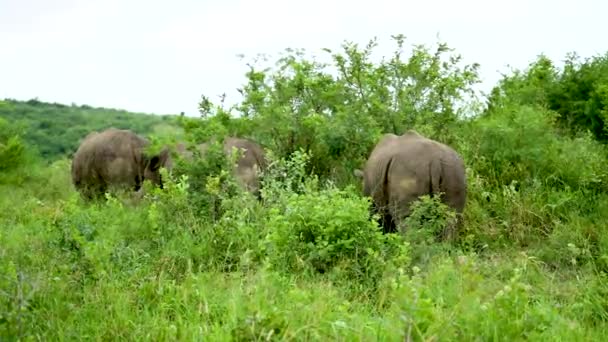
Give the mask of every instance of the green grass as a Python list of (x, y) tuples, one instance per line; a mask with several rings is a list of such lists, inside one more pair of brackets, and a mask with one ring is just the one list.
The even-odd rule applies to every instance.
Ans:
[[(305, 258), (323, 249), (299, 249), (297, 243), (288, 249), (272, 249), (269, 244), (288, 237), (280, 234), (292, 228), (279, 224), (285, 221), (301, 228), (297, 217), (319, 220), (342, 212), (344, 234), (360, 229), (372, 233), (376, 226), (370, 222), (369, 230), (363, 229), (365, 208), (354, 193), (312, 187), (300, 194), (282, 193), (268, 209), (244, 194), (238, 201), (225, 204), (224, 218), (214, 224), (189, 209), (187, 195), (171, 182), (161, 196), (133, 206), (112, 198), (108, 203), (83, 204), (69, 184), (67, 163), (59, 162), (49, 167), (34, 169), (27, 186), (2, 186), (0, 193), (4, 210), (0, 217), (0, 271), (1, 339), (86, 340), (287, 340), (400, 341), (409, 336), (412, 340), (601, 340), (607, 332), (608, 286), (595, 261), (572, 262), (580, 253), (558, 243), (569, 241), (560, 234), (548, 240), (565, 254), (555, 261), (544, 243), (525, 247), (492, 245), (472, 249), (465, 243), (428, 245), (414, 241), (399, 242), (408, 247), (399, 254), (389, 254), (385, 248), (396, 241), (383, 240), (383, 235), (364, 235), (361, 239), (380, 242), (369, 247), (398, 263), (392, 264), (350, 253), (348, 249), (335, 249), (331, 257), (336, 266), (324, 273), (315, 272)], [(337, 203), (307, 214), (309, 204), (325, 199)], [(326, 237), (329, 245), (339, 246), (328, 230), (316, 235)], [(219, 229), (232, 229), (226, 234), (217, 233)]]

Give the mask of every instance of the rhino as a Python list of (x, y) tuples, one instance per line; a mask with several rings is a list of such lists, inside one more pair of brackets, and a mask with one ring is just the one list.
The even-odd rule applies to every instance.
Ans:
[(110, 128), (100, 132), (92, 132), (86, 136), (73, 156), (71, 168), (72, 183), (84, 198), (90, 199), (103, 195), (106, 191), (118, 189), (134, 190), (139, 193), (144, 180), (148, 180), (162, 189), (163, 185), (159, 169), (171, 164), (169, 151), (166, 147), (156, 154), (149, 155), (143, 150), (149, 145), (149, 141), (129, 130)]
[(448, 226), (442, 235), (445, 240), (453, 238), (454, 230), (461, 224), (461, 217), (465, 206), (467, 193), (467, 183), (464, 162), (457, 152), (448, 146), (428, 138), (413, 130), (409, 130), (400, 136), (390, 133), (384, 135), (374, 148), (365, 164), (363, 171), (359, 169), (354, 170), (355, 176), (362, 180), (363, 194), (372, 198), (372, 211), (379, 214), (384, 232), (394, 232), (399, 225), (404, 230), (403, 220), (411, 214), (410, 205), (421, 196), (426, 194), (430, 195), (443, 193), (441, 200), (456, 212), (457, 216), (456, 225)]
[[(266, 170), (267, 165), (266, 156), (262, 147), (257, 143), (249, 139), (234, 137), (225, 137), (223, 144), (223, 150), (226, 156), (230, 156), (233, 150), (236, 149), (238, 154), (235, 166), (233, 170), (235, 178), (238, 183), (242, 188), (251, 193), (259, 199), (261, 184), (258, 172)], [(177, 153), (187, 160), (192, 160), (193, 156), (192, 152), (188, 150), (185, 143), (182, 142), (175, 145)], [(201, 158), (204, 156), (209, 147), (209, 142), (197, 144), (196, 148), (199, 150)]]

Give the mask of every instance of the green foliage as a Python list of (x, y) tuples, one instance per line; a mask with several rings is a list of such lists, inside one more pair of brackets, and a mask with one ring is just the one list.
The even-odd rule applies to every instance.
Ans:
[(0, 172), (5, 172), (16, 169), (23, 165), (26, 161), (25, 157), (25, 146), (21, 138), (22, 133), (18, 131), (17, 127), (10, 125), (7, 121), (0, 117)]
[(416, 236), (417, 241), (419, 237), (423, 241), (430, 242), (439, 236), (451, 225), (456, 224), (456, 215), (454, 211), (450, 209), (447, 205), (440, 201), (439, 197), (426, 195), (423, 195), (416, 201), (411, 204), (412, 214), (404, 220), (406, 228), (405, 235), (412, 237)]
[(395, 260), (399, 265), (408, 263), (407, 246), (397, 235), (384, 235), (375, 221), (369, 219), (368, 201), (348, 192), (330, 188), (319, 192), (313, 191), (293, 195), (288, 198), (283, 208), (271, 210), (267, 224), (271, 227), (268, 237), (269, 261), (273, 268), (288, 273), (310, 272), (331, 273), (337, 270), (338, 276), (344, 276), (351, 282), (362, 284), (377, 281), (390, 266), (387, 260)]
[(174, 117), (167, 115), (163, 116), (155, 115), (136, 114), (121, 110), (101, 108), (94, 108), (85, 105), (79, 106), (74, 105), (68, 106), (62, 104), (41, 102), (35, 99), (26, 102), (9, 99), (0, 102), (0, 117), (10, 122), (21, 124), (24, 128), (23, 141), (32, 148), (36, 149), (45, 160), (53, 161), (65, 157), (71, 156), (76, 150), (81, 140), (92, 131), (100, 131), (110, 127), (129, 129), (144, 136), (152, 134), (160, 135), (167, 134), (181, 134), (176, 123)]
[(326, 49), (332, 60), (331, 65), (305, 58), (304, 51), (287, 49), (285, 55), (278, 59), (274, 68), (260, 70), (250, 65), (246, 83), (241, 90), (245, 100), (234, 109), (248, 122), (249, 134), (280, 157), (285, 157), (302, 148), (311, 157), (310, 170), (323, 177), (331, 175), (339, 180), (349, 179), (353, 168), (360, 167), (382, 133), (392, 132), (400, 134), (409, 129), (414, 128), (446, 141), (452, 138), (450, 128), (468, 108), (462, 105), (464, 95), (472, 93), (472, 85), (478, 81), (476, 64), (460, 66), (460, 56), (452, 54), (446, 44), (440, 42), (434, 52), (424, 46), (414, 46), (408, 59), (403, 58), (404, 36), (392, 37), (398, 46), (391, 59), (373, 63), (371, 56), (377, 44), (375, 38), (362, 48), (352, 43), (344, 43), (341, 53)]
[(8, 122), (0, 117), (0, 184), (19, 184), (25, 181), (30, 176), (31, 170), (28, 170), (30, 164), (35, 162), (36, 156), (32, 150), (23, 140), (23, 129), (18, 125)]
[(531, 183), (537, 180), (543, 181), (547, 186), (574, 189), (602, 190), (608, 185), (608, 173), (604, 165), (608, 162), (605, 149), (588, 135), (573, 137), (559, 136), (555, 126), (555, 117), (552, 112), (528, 106), (513, 105), (495, 112), (492, 116), (481, 118), (473, 123), (467, 132), (470, 136), (470, 148), (476, 149), (470, 153), (481, 157), (474, 167), (482, 175), (495, 184), (506, 185), (514, 181)]
[(202, 158), (198, 149), (188, 145), (188, 148), (193, 154), (191, 159), (186, 159), (178, 155), (174, 156), (176, 162), (173, 171), (174, 176), (187, 177), (189, 190), (188, 195), (191, 203), (194, 208), (206, 217), (210, 217), (212, 221), (216, 221), (221, 215), (220, 203), (222, 199), (229, 198), (236, 194), (240, 189), (237, 185), (233, 175), (231, 166), (235, 156), (228, 157), (224, 154), (222, 145), (216, 139), (209, 142), (204, 158)]
[(281, 200), (285, 200), (282, 195), (294, 193), (298, 194), (306, 192), (307, 188), (311, 187), (317, 187), (318, 183), (318, 176), (307, 174), (306, 167), (310, 162), (310, 155), (302, 150), (298, 150), (293, 153), (287, 158), (279, 158), (270, 150), (267, 156), (269, 162), (266, 170), (262, 176), (262, 197), (266, 203), (280, 203)]
[(440, 240), (449, 238), (456, 228), (457, 218), (455, 211), (450, 208), (436, 196), (423, 195), (411, 204), (411, 214), (404, 221), (399, 230), (403, 232), (407, 240), (419, 249), (430, 249), (437, 245)]
[(564, 67), (559, 71), (548, 58), (542, 55), (525, 70), (521, 71), (517, 70), (511, 75), (505, 75), (498, 86), (494, 88), (489, 99), (489, 108), (488, 113), (492, 113), (494, 109), (500, 109), (508, 103), (516, 103), (526, 105), (542, 105), (560, 114), (557, 118), (561, 128), (572, 133), (589, 131), (599, 141), (605, 143), (608, 139), (608, 131), (606, 122), (608, 118), (608, 55), (598, 55), (581, 62), (577, 54), (570, 54), (566, 56)]
[(606, 264), (603, 257), (607, 251), (602, 239), (606, 226), (600, 222), (605, 219), (607, 173), (604, 166), (608, 162), (605, 148), (588, 134), (575, 136), (562, 135), (553, 112), (534, 105), (523, 105), (505, 102), (502, 108), (494, 107), (491, 115), (481, 117), (469, 123), (462, 131), (467, 138), (462, 151), (468, 163), (468, 197), (463, 230), (460, 235), (466, 245), (479, 249), (517, 246), (533, 249), (531, 253), (552, 267), (588, 267), (606, 270)]
[[(599, 327), (594, 331), (583, 328), (579, 321), (570, 319), (575, 317), (580, 295), (584, 295), (586, 290), (574, 286), (585, 286), (594, 280), (586, 279), (570, 282), (563, 282), (560, 287), (554, 288), (549, 279), (541, 280), (545, 276), (541, 266), (532, 258), (525, 254), (504, 255), (500, 260), (484, 260), (474, 255), (467, 256), (461, 255), (454, 260), (442, 258), (435, 261), (428, 271), (415, 270), (415, 275), (398, 285), (397, 295), (393, 308), (402, 314), (406, 339), (414, 340), (439, 339), (460, 339), (507, 340), (522, 339), (539, 340), (544, 338), (583, 339), (590, 339), (604, 332), (605, 328)], [(553, 295), (555, 299), (549, 299), (548, 292)]]
[(569, 55), (554, 91), (549, 94), (548, 99), (551, 109), (555, 110), (561, 114), (561, 120), (565, 127), (577, 130), (589, 130), (599, 141), (608, 142), (608, 55), (594, 57), (580, 63), (576, 55)]

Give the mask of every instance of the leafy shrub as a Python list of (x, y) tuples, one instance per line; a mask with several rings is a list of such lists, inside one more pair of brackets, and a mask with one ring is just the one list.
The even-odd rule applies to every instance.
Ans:
[(513, 106), (491, 116), (477, 120), (470, 128), (470, 135), (473, 141), (474, 155), (468, 156), (477, 171), (491, 181), (494, 186), (508, 185), (515, 181), (524, 184), (531, 184), (536, 178), (550, 187), (598, 190), (603, 188), (608, 180), (608, 173), (603, 166), (607, 162), (605, 149), (587, 136), (572, 138), (559, 136), (554, 125), (555, 116), (552, 112), (529, 106)]
[(405, 235), (410, 237), (417, 241), (432, 243), (439, 237), (443, 235), (444, 231), (451, 226), (456, 224), (456, 216), (455, 212), (440, 200), (438, 196), (423, 195), (411, 204), (411, 214), (404, 220), (405, 228), (406, 226)]
[(301, 194), (294, 194), (288, 197), (284, 207), (271, 209), (268, 220), (267, 252), (270, 265), (275, 269), (288, 273), (337, 273), (337, 275), (363, 284), (376, 282), (394, 263), (401, 266), (408, 263), (407, 245), (397, 234), (383, 234), (375, 220), (369, 218), (369, 201), (347, 191), (330, 188), (316, 192), (308, 192)]
[(0, 184), (13, 183), (18, 183), (24, 181), (25, 177), (21, 173), (29, 174), (25, 171), (27, 164), (33, 162), (33, 155), (26, 146), (22, 139), (22, 133), (19, 126), (12, 124), (0, 117)]
[(173, 177), (186, 177), (188, 186), (189, 200), (192, 208), (198, 212), (204, 217), (208, 217), (213, 222), (219, 219), (222, 214), (221, 203), (222, 199), (229, 198), (242, 191), (237, 184), (232, 172), (233, 168), (231, 162), (234, 161), (234, 155), (229, 157), (224, 154), (222, 145), (216, 139), (210, 142), (203, 158), (199, 150), (195, 148), (189, 147), (193, 153), (192, 159), (188, 160), (176, 155), (175, 166), (172, 173)]
[[(473, 93), (472, 85), (478, 82), (477, 64), (462, 66), (460, 56), (453, 54), (446, 44), (440, 43), (433, 49), (420, 45), (414, 46), (406, 57), (404, 53), (405, 37), (400, 35), (392, 37), (396, 48), (390, 59), (374, 62), (371, 57), (378, 44), (375, 38), (363, 47), (346, 41), (340, 51), (325, 50), (331, 59), (331, 63), (320, 63), (313, 57), (307, 58), (303, 50), (287, 49), (272, 68), (264, 68), (251, 64), (246, 83), (240, 90), (244, 97), (242, 102), (233, 108), (240, 118), (226, 118), (233, 115), (232, 110), (205, 111), (204, 122), (209, 126), (224, 125), (226, 130), (250, 136), (276, 153), (277, 157), (284, 158), (301, 149), (310, 155), (307, 172), (313, 172), (323, 179), (331, 178), (338, 183), (346, 183), (351, 177), (353, 168), (362, 164), (382, 133), (402, 133), (409, 128), (416, 128), (447, 141), (453, 138), (450, 129), (467, 109), (463, 96)], [(214, 108), (206, 100), (204, 108)]]
[(271, 150), (267, 155), (268, 165), (262, 176), (262, 198), (266, 204), (281, 203), (286, 195), (293, 193), (299, 194), (304, 192), (311, 187), (317, 187), (319, 178), (306, 172), (306, 167), (310, 162), (310, 154), (302, 150), (296, 151), (287, 158), (278, 158)]
[(490, 116), (495, 111), (513, 104), (526, 105), (539, 105), (558, 113), (557, 122), (563, 131), (575, 134), (589, 131), (595, 139), (603, 143), (608, 141), (607, 119), (608, 107), (608, 55), (597, 55), (582, 61), (575, 53), (569, 53), (564, 60), (565, 64), (562, 70), (558, 70), (550, 59), (542, 54), (524, 70), (516, 70), (510, 75), (506, 75), (492, 91), (487, 112)]

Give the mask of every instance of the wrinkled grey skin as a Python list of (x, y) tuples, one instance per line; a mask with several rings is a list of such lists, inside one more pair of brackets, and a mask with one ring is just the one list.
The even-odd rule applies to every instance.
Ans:
[(456, 211), (458, 219), (457, 226), (448, 227), (443, 233), (443, 239), (451, 239), (460, 223), (463, 210), (465, 206), (467, 193), (467, 185), (464, 162), (456, 152), (448, 146), (425, 137), (412, 130), (408, 130), (404, 135), (385, 134), (370, 154), (363, 171), (355, 170), (355, 175), (362, 179), (364, 195), (372, 198), (374, 211), (380, 214), (385, 232), (395, 231), (397, 226), (402, 224), (403, 220), (410, 215), (410, 206), (419, 196), (427, 194), (431, 195), (443, 192), (442, 201)]
[[(260, 178), (258, 172), (265, 170), (267, 166), (267, 163), (264, 151), (260, 145), (253, 141), (248, 139), (233, 137), (228, 137), (224, 139), (223, 151), (227, 156), (231, 155), (233, 148), (237, 150), (238, 155), (236, 159), (236, 163), (233, 170), (236, 180), (242, 188), (251, 193), (258, 198), (260, 198)], [(185, 143), (178, 143), (175, 150), (186, 159), (190, 161), (194, 154), (186, 148)], [(202, 158), (208, 149), (208, 143), (204, 143), (197, 145)]]
[(144, 180), (149, 180), (154, 184), (162, 188), (162, 182), (159, 169), (171, 163), (167, 147), (157, 154), (148, 156), (144, 153), (144, 149), (149, 145), (149, 141), (128, 130), (110, 128), (101, 132), (93, 132), (86, 136), (73, 157), (71, 169), (72, 180), (76, 189), (87, 199), (102, 196), (104, 192), (116, 189), (134, 190), (141, 195), (141, 186)]

